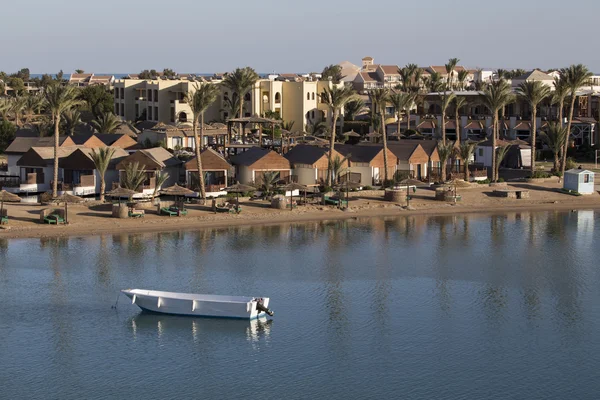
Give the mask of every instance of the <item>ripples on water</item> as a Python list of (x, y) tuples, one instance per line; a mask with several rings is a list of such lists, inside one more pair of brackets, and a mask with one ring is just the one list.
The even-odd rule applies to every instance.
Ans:
[[(237, 228), (154, 234), (0, 241), (0, 398), (61, 398), (273, 398), (419, 398), (430, 399), (483, 398), (597, 398), (600, 351), (597, 338), (600, 304), (597, 254), (600, 223), (597, 213), (583, 211), (575, 213), (514, 213), (486, 216), (407, 217)], [(111, 309), (119, 290), (132, 287), (188, 292), (270, 296), (276, 316), (251, 322), (162, 316), (142, 314), (122, 296), (117, 311)]]

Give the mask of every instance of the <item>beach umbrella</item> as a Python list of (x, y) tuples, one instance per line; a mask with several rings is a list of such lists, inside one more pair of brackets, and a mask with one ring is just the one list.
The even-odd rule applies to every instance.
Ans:
[(227, 193), (236, 193), (236, 198), (237, 210), (236, 210), (239, 214), (239, 194), (242, 193), (248, 192), (252, 192), (258, 190), (254, 187), (249, 185), (241, 184), (239, 182), (235, 184), (228, 187), (224, 189)]
[(345, 188), (346, 194), (346, 198), (347, 204), (349, 201), (349, 190), (352, 189), (357, 189), (363, 186), (359, 183), (348, 180), (348, 176), (346, 176), (346, 180), (336, 185), (336, 187), (340, 189), (340, 190), (344, 190)]
[[(193, 194), (195, 192), (187, 188), (180, 186), (176, 184), (172, 186), (161, 190), (160, 192), (163, 194), (178, 197), (176, 198), (183, 197)], [(182, 209), (184, 208), (182, 202)]]
[(361, 135), (353, 130), (351, 130), (342, 134), (344, 135), (342, 136), (353, 137), (361, 137)]
[(406, 196), (407, 203), (407, 207), (409, 207), (410, 196), (409, 191), (411, 186), (420, 187), (424, 187), (429, 185), (416, 179), (408, 178), (399, 182), (399, 184), (404, 185), (406, 185), (407, 195)]
[(65, 223), (68, 223), (68, 208), (67, 204), (70, 203), (80, 203), (84, 201), (85, 200), (81, 197), (65, 193), (52, 199), (53, 202), (58, 202), (56, 203), (64, 202), (65, 212)]
[(308, 189), (308, 187), (294, 182), (292, 182), (286, 185), (279, 188), (285, 191), (290, 191), (291, 195), (290, 196), (290, 210), (293, 210), (293, 191), (297, 190), (302, 191), (306, 194), (306, 192)]
[(459, 179), (455, 178), (450, 181), (446, 183), (447, 185), (454, 186), (454, 201), (456, 204), (457, 188), (458, 187), (468, 187), (471, 185), (470, 184), (462, 179)]
[(22, 200), (19, 196), (12, 193), (8, 192), (5, 190), (1, 190), (0, 193), (0, 217), (3, 216), (3, 204), (5, 201), (8, 202), (19, 202)]
[(131, 198), (134, 194), (138, 193), (136, 191), (129, 189), (121, 187), (118, 187), (107, 193), (106, 192), (106, 196), (113, 197), (117, 197), (119, 200), (119, 207), (121, 207), (121, 198), (124, 197)]

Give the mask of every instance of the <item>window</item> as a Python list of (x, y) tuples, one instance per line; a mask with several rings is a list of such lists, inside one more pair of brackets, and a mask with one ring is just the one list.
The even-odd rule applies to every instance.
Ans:
[(115, 112), (114, 110), (115, 115), (118, 115), (119, 113), (119, 103), (115, 103), (114, 108)]
[(315, 117), (315, 112), (314, 109), (311, 113), (311, 116), (313, 120)]
[(148, 107), (148, 120), (153, 120), (152, 109), (152, 107)]
[(307, 100), (310, 100), (310, 94), (311, 93), (307, 92)]
[(135, 117), (138, 118), (139, 116), (139, 104), (135, 104)]
[(281, 95), (278, 91), (275, 95), (275, 103), (281, 103)]
[(120, 115), (123, 116), (125, 116), (124, 104), (122, 102), (121, 104), (121, 108), (120, 112), (121, 111)]
[(229, 96), (228, 92), (224, 92), (223, 97), (223, 101), (228, 101), (228, 96)]
[(154, 110), (154, 116), (155, 120), (158, 120), (159, 116), (158, 107), (155, 107)]
[(120, 98), (123, 99), (124, 99), (124, 88), (121, 88), (120, 91)]
[(584, 174), (584, 183), (590, 183), (590, 175), (588, 174)]
[(120, 89), (116, 88), (114, 90), (114, 98), (117, 99), (119, 98), (119, 90)]
[(152, 98), (153, 98), (152, 94), (152, 90), (148, 89), (147, 91), (147, 95), (148, 101), (152, 102), (153, 101)]
[(481, 148), (479, 148), (478, 151), (479, 154), (478, 155), (479, 157), (483, 157), (483, 149)]
[(315, 92), (313, 92), (312, 95), (312, 100), (315, 100)]
[(251, 101), (251, 95), (250, 93), (246, 93), (244, 97), (244, 101)]
[(158, 90), (154, 90), (154, 101), (157, 102), (158, 102)]
[(173, 148), (179, 148), (183, 147), (183, 138), (179, 137), (172, 137), (172, 144)]
[(183, 111), (179, 113), (178, 118), (179, 122), (187, 122), (187, 116), (186, 112), (183, 112)]

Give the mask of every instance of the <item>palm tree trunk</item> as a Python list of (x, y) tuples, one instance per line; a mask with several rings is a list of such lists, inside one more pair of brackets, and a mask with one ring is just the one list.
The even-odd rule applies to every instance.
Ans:
[(59, 134), (60, 114), (57, 113), (54, 117), (54, 162), (53, 179), (52, 194), (53, 198), (57, 197), (58, 187), (58, 173), (59, 167), (58, 163), (59, 159), (58, 157), (59, 139)]
[[(240, 97), (239, 114), (239, 118), (242, 118), (243, 116), (243, 109), (244, 101), (242, 93), (242, 91), (240, 91)], [(244, 144), (245, 143), (244, 134), (244, 124), (242, 123), (239, 124), (239, 128), (240, 132), (238, 133), (242, 136), (242, 140)]]
[(566, 167), (567, 153), (570, 136), (572, 121), (574, 110), (575, 101), (576, 97), (575, 92), (573, 92), (571, 102), (569, 113), (569, 117), (567, 125), (567, 130), (563, 147), (562, 161), (561, 170), (561, 176), (564, 177)]
[(467, 182), (469, 182), (469, 170), (468, 166), (469, 162), (469, 159), (465, 159), (467, 160), (463, 160), (464, 166), (464, 180)]
[(493, 124), (492, 145), (492, 181), (496, 183), (496, 132), (498, 121), (498, 110), (494, 110), (493, 120)]
[(406, 113), (407, 117), (407, 132), (411, 129), (410, 126), (410, 116), (411, 118), (410, 105), (407, 109)]
[(388, 174), (388, 165), (387, 142), (387, 138), (385, 120), (385, 109), (386, 108), (382, 107), (380, 108), (381, 120), (382, 120), (381, 129), (383, 141), (384, 157), (384, 186), (386, 185), (389, 179)]
[(559, 151), (558, 149), (555, 153), (554, 151), (554, 166), (553, 168), (554, 172), (558, 172), (559, 168)]
[(456, 143), (459, 147), (461, 139), (460, 134), (460, 118), (459, 111), (457, 108), (455, 116), (455, 123), (456, 139)]
[(442, 108), (442, 118), (441, 125), (442, 137), (442, 141), (445, 146), (446, 143), (446, 133), (445, 122), (446, 110)]
[(335, 134), (338, 115), (336, 111), (334, 111), (332, 121), (332, 125), (330, 141), (330, 149), (328, 157), (328, 166), (329, 172), (328, 170), (327, 186), (332, 187), (333, 177), (332, 165), (333, 161), (333, 155), (335, 140)]
[[(206, 194), (205, 190), (203, 170), (202, 166), (201, 153), (202, 140), (201, 135), (198, 134), (198, 116), (194, 115), (194, 136), (195, 144), (196, 164), (198, 172), (198, 178), (200, 189), (200, 196), (204, 201), (206, 198)], [(204, 116), (202, 112), (201, 117), (201, 124), (203, 125), (204, 122)], [(203, 132), (203, 127), (201, 125), (201, 132)]]
[(532, 177), (535, 172), (536, 150), (536, 139), (537, 117), (537, 107), (533, 107), (532, 113), (532, 117), (531, 130), (532, 128), (531, 137), (531, 171)]
[(105, 198), (105, 193), (106, 187), (105, 176), (103, 172), (101, 175), (100, 173), (100, 201), (103, 202), (104, 202)]
[(398, 116), (397, 127), (397, 131), (398, 139), (400, 140), (401, 123), (401, 115), (399, 111), (398, 112)]

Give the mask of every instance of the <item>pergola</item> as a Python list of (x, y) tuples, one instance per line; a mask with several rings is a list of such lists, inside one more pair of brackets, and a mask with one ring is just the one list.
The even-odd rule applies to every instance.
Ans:
[(250, 117), (232, 118), (227, 120), (228, 137), (227, 146), (231, 143), (232, 128), (233, 124), (240, 124), (241, 128), (241, 135), (243, 143), (245, 143), (245, 137), (246, 125), (251, 124), (255, 124), (259, 126), (259, 144), (262, 148), (262, 129), (264, 125), (271, 125), (272, 131), (272, 140), (274, 141), (275, 126), (280, 125), (282, 121), (266, 118), (261, 117), (256, 114)]

